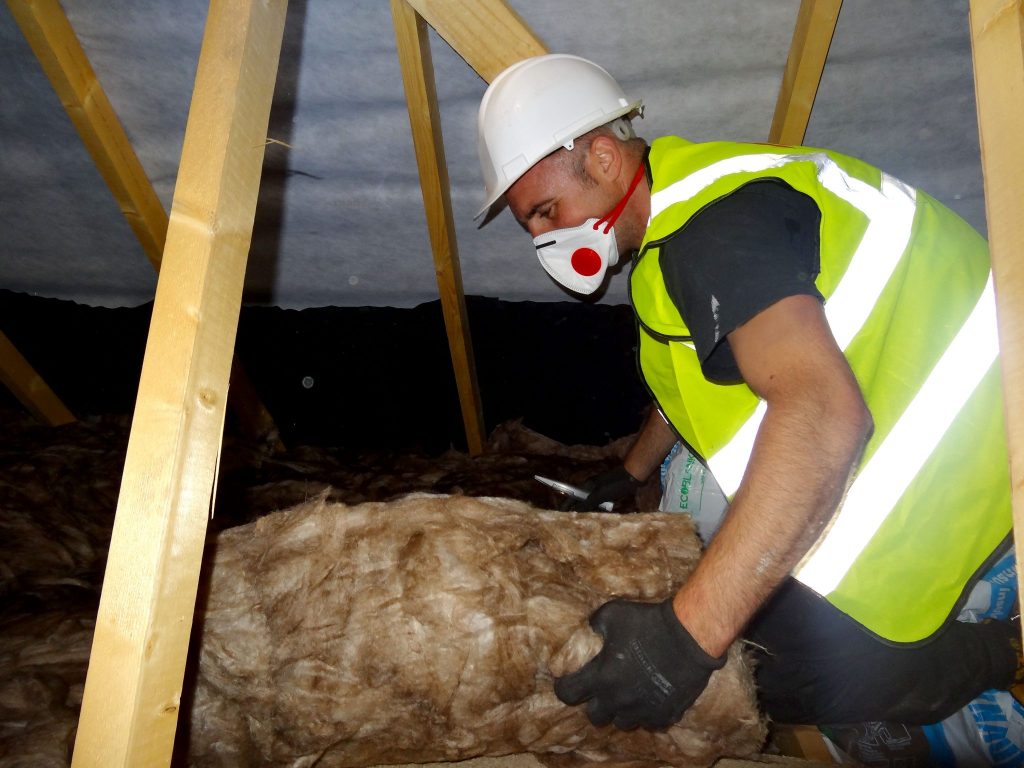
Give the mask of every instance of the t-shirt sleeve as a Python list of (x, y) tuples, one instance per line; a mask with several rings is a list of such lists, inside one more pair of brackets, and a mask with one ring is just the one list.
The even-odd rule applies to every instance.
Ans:
[(820, 212), (814, 200), (779, 180), (753, 181), (708, 206), (660, 246), (660, 264), (668, 292), (690, 331), (706, 378), (720, 382), (737, 382), (743, 380), (728, 342), (728, 334), (783, 298), (795, 295), (811, 295), (823, 299), (814, 282), (819, 272), (819, 236)]

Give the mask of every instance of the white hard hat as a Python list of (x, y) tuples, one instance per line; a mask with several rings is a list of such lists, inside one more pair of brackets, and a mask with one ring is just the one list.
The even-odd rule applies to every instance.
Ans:
[(510, 186), (539, 161), (561, 146), (572, 149), (574, 139), (617, 118), (642, 112), (642, 101), (627, 99), (622, 89), (606, 70), (590, 61), (569, 54), (549, 54), (522, 60), (504, 70), (490, 84), (481, 102), (478, 118), (478, 147), (485, 187), (486, 202), (474, 218), (478, 220), (488, 214), (481, 227), (505, 205), (504, 195)]

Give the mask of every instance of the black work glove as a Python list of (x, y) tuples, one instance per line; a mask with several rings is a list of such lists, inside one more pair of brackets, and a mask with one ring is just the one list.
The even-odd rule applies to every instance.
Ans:
[(602, 502), (616, 502), (626, 498), (637, 490), (641, 483), (628, 472), (622, 465), (591, 478), (580, 487), (590, 493), (586, 499), (577, 499), (569, 496), (560, 506), (561, 511), (596, 511)]
[(578, 671), (556, 679), (554, 685), (556, 695), (564, 704), (575, 705), (587, 702), (586, 714), (595, 727), (612, 723), (622, 730), (631, 730), (639, 726), (651, 730), (662, 730), (677, 722), (705, 688), (712, 672), (725, 665), (726, 655), (716, 659), (705, 652), (676, 618), (671, 599), (655, 604), (634, 602), (618, 599), (603, 604), (590, 618), (590, 626), (605, 639), (602, 650)]

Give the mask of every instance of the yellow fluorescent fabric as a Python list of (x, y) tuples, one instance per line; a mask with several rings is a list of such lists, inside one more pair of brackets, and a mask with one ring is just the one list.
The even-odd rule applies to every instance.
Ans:
[[(695, 144), (671, 136), (655, 141), (649, 158), (653, 177), (651, 225), (630, 277), (631, 296), (641, 328), (640, 359), (642, 373), (662, 411), (689, 444), (707, 460), (722, 488), (731, 495), (740, 484), (766, 406), (743, 384), (721, 385), (705, 380), (680, 313), (666, 291), (659, 264), (659, 245), (680, 230), (703, 208), (752, 180), (776, 178), (815, 199), (821, 211), (821, 273), (815, 283), (825, 297), (825, 316), (860, 385), (876, 425), (858, 475), (838, 516), (794, 574), (874, 632), (898, 642), (914, 642), (928, 636), (950, 615), (969, 580), (1009, 530), (1008, 476), (998, 383), (984, 385), (986, 372), (997, 366), (997, 350), (986, 243), (972, 228), (931, 198), (857, 160), (824, 150), (724, 143)], [(968, 486), (977, 491), (970, 506), (953, 509), (946, 503)], [(895, 611), (888, 595), (898, 592), (913, 603)], [(965, 423), (987, 431), (965, 439)]]
[(942, 438), (957, 414), (972, 394), (998, 355), (994, 296), (990, 279), (975, 309), (939, 362), (871, 460), (861, 470), (849, 490), (842, 508), (833, 521), (831, 529), (812, 554), (795, 572), (797, 578), (820, 593), (827, 594), (834, 590), (857, 556), (866, 546)]

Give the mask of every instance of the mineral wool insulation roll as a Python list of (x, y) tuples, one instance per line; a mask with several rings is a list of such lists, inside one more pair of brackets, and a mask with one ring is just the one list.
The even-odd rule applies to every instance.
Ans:
[(761, 746), (765, 728), (756, 708), (750, 674), (738, 647), (680, 723), (661, 733), (592, 727), (580, 707), (566, 707), (553, 695), (552, 678), (576, 668), (600, 649), (600, 638), (586, 625), (589, 614), (612, 596), (655, 602), (671, 595), (695, 565), (701, 550), (687, 517), (659, 513), (624, 516), (540, 511), (522, 503), (503, 499), (413, 495), (395, 502), (351, 506), (312, 502), (223, 533), (218, 537), (207, 594), (200, 596), (201, 650), (190, 724), (189, 762), (196, 766), (316, 766), (322, 768), (452, 760), (530, 752), (550, 766), (707, 766), (720, 756), (751, 756)]

